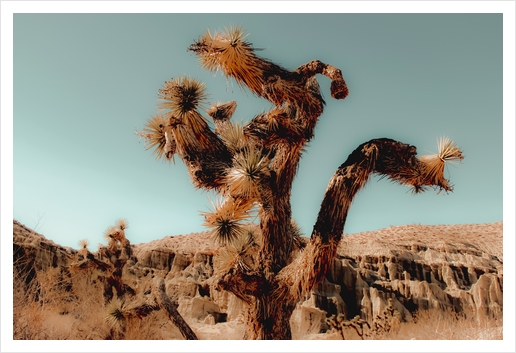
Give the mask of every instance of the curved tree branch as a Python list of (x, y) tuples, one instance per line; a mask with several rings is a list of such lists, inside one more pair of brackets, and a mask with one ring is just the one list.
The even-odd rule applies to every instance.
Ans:
[(177, 307), (170, 299), (166, 294), (164, 281), (162, 278), (159, 282), (158, 289), (159, 297), (161, 302), (161, 306), (168, 312), (169, 317), (172, 321), (178, 328), (185, 339), (190, 340), (198, 340), (197, 336), (180, 314), (177, 309)]
[(324, 63), (318, 60), (314, 60), (306, 64), (302, 65), (295, 70), (296, 73), (300, 74), (304, 81), (318, 74), (322, 74), (327, 77), (331, 80), (331, 84), (330, 89), (332, 97), (336, 99), (342, 99), (346, 98), (349, 93), (348, 89), (342, 74), (341, 70), (333, 66)]
[(252, 297), (260, 297), (266, 290), (266, 282), (263, 276), (255, 272), (249, 273), (245, 273), (241, 270), (236, 270), (232, 269), (227, 273), (218, 281), (217, 286), (218, 289), (230, 291), (236, 296), (247, 304), (251, 304), (252, 300)]
[(217, 104), (213, 104), (211, 108), (206, 112), (213, 120), (216, 127), (215, 132), (218, 135), (228, 127), (229, 121), (234, 113), (236, 109), (237, 105), (236, 101), (225, 102), (227, 103)]
[[(289, 288), (291, 300), (297, 300), (302, 294), (307, 293), (324, 278), (335, 257), (337, 246), (341, 238), (349, 208), (355, 195), (366, 183), (373, 173), (381, 175), (401, 184), (410, 185), (415, 193), (423, 191), (425, 186), (430, 186), (448, 191), (453, 190), (443, 175), (437, 175), (430, 173), (429, 165), (425, 160), (416, 158), (416, 147), (389, 139), (382, 138), (371, 140), (362, 144), (350, 154), (346, 161), (337, 169), (328, 186), (312, 233), (310, 242), (300, 257), (281, 271), (277, 278), (280, 284), (280, 290), (285, 292), (285, 288)], [(462, 159), (461, 151), (457, 149), (455, 159)]]

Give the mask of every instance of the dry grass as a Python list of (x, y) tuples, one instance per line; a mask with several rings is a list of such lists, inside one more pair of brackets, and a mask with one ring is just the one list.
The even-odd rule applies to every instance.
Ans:
[(342, 330), (339, 330), (336, 318), (332, 317), (333, 325), (330, 323), (331, 330), (324, 334), (312, 335), (308, 338), (327, 339), (342, 339), (343, 335), (345, 340), (459, 340), (503, 340), (503, 321), (485, 317), (479, 320), (468, 318), (464, 315), (459, 315), (451, 311), (443, 312), (435, 309), (430, 311), (420, 311), (414, 314), (414, 320), (410, 322), (400, 322), (391, 317), (377, 320), (371, 325), (365, 324), (360, 327), (354, 323), (356, 319), (340, 323)]
[(408, 340), (503, 340), (503, 324), (502, 320), (496, 320), (485, 317), (481, 319), (477, 320), (458, 315), (450, 312), (436, 311), (424, 311), (416, 313), (414, 322), (401, 323), (398, 330), (377, 335), (373, 335), (368, 339)]
[(15, 278), (19, 274), (15, 271), (13, 304), (14, 308), (13, 329), (13, 339), (29, 339), (33, 340), (50, 339), (105, 339), (109, 333), (108, 327), (104, 321), (102, 313), (104, 306), (101, 286), (99, 282), (91, 281), (95, 274), (90, 271), (81, 274), (67, 273), (59, 268), (52, 268), (45, 271), (38, 272), (35, 278), (26, 286), (23, 278)]
[[(141, 310), (125, 322), (123, 329), (112, 326), (106, 318), (109, 304), (104, 299), (106, 272), (91, 266), (81, 266), (84, 262), (71, 248), (68, 264), (54, 267), (49, 263), (42, 262), (38, 264), (32, 263), (37, 254), (30, 252), (42, 243), (54, 244), (40, 235), (15, 222), (14, 227), (14, 236), (15, 244), (26, 244), (25, 250), (17, 252), (13, 266), (13, 340), (95, 340), (118, 339), (183, 339), (178, 330), (170, 321), (164, 311), (151, 312), (146, 316), (141, 315)], [(151, 279), (146, 277), (139, 280), (133, 276), (126, 280), (136, 289), (140, 286), (145, 289)], [(144, 302), (142, 290), (128, 299), (128, 307), (132, 308), (134, 303)], [(119, 232), (127, 228), (127, 221), (121, 219), (117, 224)]]
[(106, 318), (110, 303), (104, 304), (103, 285), (98, 279), (99, 271), (94, 269), (79, 269), (71, 270), (69, 275), (63, 275), (62, 270), (58, 268), (52, 268), (40, 273), (25, 287), (23, 278), (15, 278), (13, 304), (14, 308), (13, 327), (13, 340), (104, 340), (108, 339), (147, 340), (182, 339), (180, 332), (170, 321), (163, 311), (152, 312), (143, 318), (131, 317), (122, 328), (111, 324)]

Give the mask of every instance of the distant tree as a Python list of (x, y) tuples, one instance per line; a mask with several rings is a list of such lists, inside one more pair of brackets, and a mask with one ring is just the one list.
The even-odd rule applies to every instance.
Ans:
[[(104, 233), (105, 238), (108, 242), (108, 247), (100, 246), (98, 252), (100, 258), (104, 259), (111, 263), (111, 266), (101, 261), (90, 258), (89, 266), (94, 266), (103, 270), (110, 269), (110, 274), (102, 278), (104, 285), (104, 297), (107, 304), (107, 312), (106, 319), (112, 326), (120, 329), (122, 333), (125, 331), (127, 321), (135, 318), (139, 319), (153, 312), (162, 308), (166, 311), (170, 319), (179, 330), (185, 339), (196, 340), (197, 336), (195, 334), (177, 310), (177, 303), (175, 303), (166, 295), (164, 280), (154, 285), (155, 294), (153, 300), (135, 305), (126, 305), (124, 300), (126, 294), (133, 296), (137, 293), (122, 280), (123, 270), (126, 264), (133, 256), (131, 245), (126, 236), (125, 231), (128, 227), (128, 221), (125, 219), (118, 219), (115, 226), (110, 226)], [(87, 243), (81, 242), (81, 246), (87, 250)], [(116, 332), (112, 330), (113, 335)]]
[[(245, 124), (232, 123), (230, 119), (236, 108), (236, 101), (213, 105), (205, 111), (213, 121), (215, 129), (211, 129), (207, 120), (199, 111), (205, 109), (205, 85), (193, 78), (183, 77), (170, 80), (159, 91), (161, 113), (153, 117), (138, 135), (143, 136), (158, 158), (170, 160), (177, 154), (187, 167), (193, 184), (197, 188), (214, 191), (221, 195), (219, 202), (214, 203), (214, 210), (205, 213), (205, 224), (224, 248), (228, 260), (218, 283), (218, 288), (230, 291), (247, 304), (245, 339), (291, 339), (290, 318), (297, 302), (324, 278), (334, 259), (351, 202), (373, 173), (412, 187), (415, 194), (429, 187), (447, 191), (453, 190), (443, 174), (445, 163), (463, 160), (462, 152), (446, 137), (440, 141), (437, 155), (416, 157), (416, 147), (386, 138), (373, 139), (358, 146), (338, 169), (330, 181), (308, 244), (299, 241), (299, 232), (292, 220), (290, 197), (292, 184), (305, 146), (311, 139), (325, 103), (320, 92), (316, 75), (321, 74), (331, 79), (331, 96), (336, 99), (344, 99), (349, 93), (340, 69), (316, 60), (290, 71), (256, 55), (242, 28), (237, 26), (212, 34), (209, 30), (189, 47), (197, 56), (202, 67), (213, 72), (219, 71), (256, 95), (272, 102), (275, 108), (257, 115)], [(256, 212), (259, 219), (261, 235), (259, 241), (243, 223)], [(255, 262), (248, 259), (256, 254)]]

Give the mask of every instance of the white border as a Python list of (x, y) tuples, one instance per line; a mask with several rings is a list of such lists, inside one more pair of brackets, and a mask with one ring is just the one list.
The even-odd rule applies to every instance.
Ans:
[[(515, 232), (514, 222), (515, 170), (515, 143), (514, 139), (515, 123), (515, 5), (514, 1), (311, 1), (302, 2), (282, 1), (271, 2), (253, 1), (179, 1), (175, 2), (151, 1), (107, 1), (103, 2), (73, 1), (62, 2), (56, 1), (1, 1), (1, 10), (1, 151), (1, 210), (2, 214), (1, 231), (2, 236), (1, 257), (5, 261), (12, 258), (10, 238), (13, 200), (12, 188), (13, 154), (12, 143), (13, 121), (12, 91), (13, 83), (13, 13), (240, 13), (256, 12), (265, 13), (400, 13), (503, 13), (504, 49), (503, 77), (504, 121), (504, 190), (504, 249), (513, 251)], [(491, 351), (514, 352), (514, 257), (506, 255), (504, 267), (506, 278), (504, 282), (505, 297), (504, 304), (504, 341), (462, 341), (451, 346), (449, 341), (406, 341), (397, 344), (393, 341), (378, 342), (374, 341), (302, 341), (258, 342), (248, 343), (244, 341), (155, 342), (135, 341), (101, 342), (12, 341), (12, 273), (10, 264), (2, 267), (2, 306), (1, 310), (2, 328), (1, 351), (25, 351), (56, 352), (89, 351), (135, 352), (151, 350), (156, 352), (179, 351), (200, 351), (223, 352), (258, 351), (310, 352), (323, 350), (328, 352), (349, 351), (357, 348), (361, 351), (380, 349), (385, 352), (412, 352), (434, 350), (473, 352)]]

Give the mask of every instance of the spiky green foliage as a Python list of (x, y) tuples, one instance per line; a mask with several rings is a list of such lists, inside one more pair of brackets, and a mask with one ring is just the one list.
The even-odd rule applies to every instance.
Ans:
[(239, 239), (246, 235), (246, 230), (242, 222), (251, 216), (252, 203), (246, 200), (241, 199), (237, 200), (226, 200), (220, 199), (215, 203), (212, 202), (213, 212), (206, 212), (200, 213), (205, 217), (204, 226), (211, 228), (211, 235), (215, 240), (224, 245), (237, 243)]
[(229, 171), (226, 177), (226, 183), (228, 186), (229, 193), (234, 196), (239, 196), (248, 199), (253, 199), (259, 196), (259, 183), (261, 180), (271, 175), (268, 166), (269, 162), (269, 158), (264, 154), (262, 150), (250, 146), (245, 148), (239, 153), (235, 155), (233, 166)]
[(206, 127), (207, 122), (205, 118), (198, 113), (197, 109), (203, 109), (207, 95), (205, 91), (205, 84), (195, 79), (188, 77), (179, 77), (165, 82), (164, 87), (159, 92), (159, 96), (162, 100), (159, 106), (164, 112), (166, 118), (175, 117), (182, 123), (188, 125), (196, 133), (203, 131)]

